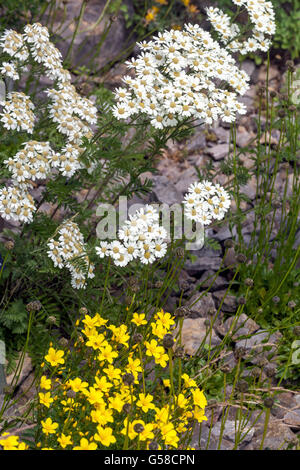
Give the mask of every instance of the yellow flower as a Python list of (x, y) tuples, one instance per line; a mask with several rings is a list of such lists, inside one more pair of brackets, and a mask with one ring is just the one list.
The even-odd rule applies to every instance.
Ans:
[(46, 390), (50, 390), (51, 388), (51, 379), (49, 379), (44, 375), (43, 375), (40, 380), (40, 388)]
[(152, 21), (154, 20), (157, 15), (158, 11), (159, 13), (159, 8), (155, 6), (152, 7), (152, 8), (148, 10), (145, 19), (147, 24)]
[(128, 363), (126, 368), (126, 372), (132, 373), (134, 376), (137, 380), (138, 372), (142, 372), (141, 363), (139, 359), (138, 358), (134, 359), (133, 360), (130, 356), (128, 359)]
[(204, 409), (201, 408), (197, 406), (195, 406), (193, 417), (200, 423), (203, 421), (207, 421), (207, 417), (204, 414)]
[(168, 422), (169, 416), (169, 405), (167, 405), (160, 409), (158, 408), (156, 408), (156, 415), (155, 419), (158, 424), (164, 424)]
[(186, 374), (186, 373), (182, 375), (182, 379), (184, 380), (184, 384), (186, 388), (194, 388), (192, 387), (196, 388), (198, 387), (196, 382), (192, 379)]
[(207, 401), (204, 394), (201, 390), (197, 388), (197, 389), (192, 391), (194, 405), (198, 406), (203, 409), (204, 409), (207, 404)]
[(137, 406), (141, 408), (144, 413), (147, 413), (149, 409), (154, 409), (155, 407), (156, 406), (152, 403), (151, 403), (153, 399), (153, 396), (149, 394), (145, 395), (144, 393), (140, 393), (139, 395), (139, 399), (136, 404)]
[(73, 443), (70, 435), (66, 435), (62, 433), (61, 435), (57, 440), (63, 449), (64, 448), (68, 446), (68, 445), (72, 445)]
[(125, 403), (125, 401), (122, 395), (121, 394), (117, 394), (113, 397), (109, 397), (109, 408), (115, 409), (116, 411), (121, 412)]
[(65, 360), (64, 362), (63, 355), (64, 357), (64, 351), (60, 350), (55, 350), (54, 348), (50, 347), (48, 351), (48, 353), (45, 357), (45, 360), (48, 362), (54, 367), (60, 364), (64, 364)]
[(177, 406), (181, 408), (185, 408), (187, 405), (188, 401), (184, 396), (182, 393), (180, 393), (177, 398)]
[(43, 433), (47, 435), (56, 433), (55, 432), (58, 427), (58, 423), (54, 422), (53, 423), (51, 418), (47, 418), (44, 422), (42, 419), (41, 423), (42, 425), (42, 429)]
[(86, 346), (92, 347), (95, 350), (102, 348), (100, 347), (104, 347), (108, 346), (108, 343), (103, 334), (98, 334), (95, 330), (95, 334), (93, 334), (88, 336), (88, 341), (86, 342)]
[(24, 451), (22, 450), (26, 450), (30, 447), (27, 445), (23, 442), (22, 442), (18, 445), (17, 450)]
[(98, 356), (98, 360), (101, 361), (106, 361), (110, 363), (110, 364), (113, 363), (114, 358), (118, 357), (118, 353), (112, 349), (113, 348), (109, 345), (105, 346), (107, 347), (101, 348), (100, 352)]
[(112, 435), (112, 429), (109, 427), (104, 428), (100, 425), (98, 425), (97, 428), (97, 434), (94, 435), (95, 440), (100, 441), (103, 446), (107, 447), (111, 446), (109, 445), (116, 442), (116, 438)]
[(152, 432), (154, 428), (154, 425), (151, 423), (145, 424), (145, 423), (143, 424), (144, 430), (139, 434), (139, 438), (141, 441), (145, 441), (149, 439), (153, 439), (154, 437), (154, 433)]
[(73, 380), (71, 378), (67, 383), (68, 386), (75, 392), (84, 392), (88, 386), (88, 382), (84, 382), (79, 378), (78, 377)]
[(160, 430), (162, 435), (162, 437), (166, 445), (171, 445), (176, 448), (178, 447), (178, 443), (179, 439), (172, 423), (168, 422), (170, 423), (163, 424), (160, 426)]
[(49, 408), (51, 403), (54, 401), (50, 394), (50, 392), (46, 392), (48, 393), (39, 393), (39, 402), (48, 408)]
[(120, 380), (121, 378), (121, 369), (116, 368), (112, 365), (108, 365), (108, 367), (103, 369), (103, 372), (107, 375), (110, 380)]
[(73, 450), (96, 450), (97, 448), (97, 444), (94, 442), (89, 442), (86, 438), (82, 438), (80, 441), (80, 445), (73, 448)]
[[(104, 393), (108, 392), (109, 390), (113, 385), (109, 382), (107, 381), (106, 376), (102, 376), (100, 379), (97, 377), (95, 377), (95, 382), (94, 387)], [(114, 366), (109, 366), (112, 367)]]
[(157, 353), (154, 357), (155, 361), (155, 363), (159, 364), (161, 367), (165, 368), (169, 359), (169, 356), (165, 353), (164, 348), (160, 347), (159, 351)]
[(154, 339), (153, 338), (150, 342), (146, 341), (144, 343), (146, 347), (146, 355), (152, 357), (150, 356), (155, 356), (156, 353), (159, 346), (158, 345), (157, 341)]
[(9, 435), (8, 433), (4, 433), (1, 437), (5, 437), (5, 439), (0, 439), (0, 444), (3, 448), (3, 450), (16, 450), (18, 445), (19, 445), (19, 436)]
[(127, 348), (128, 346), (128, 341), (130, 337), (128, 333), (127, 332), (127, 326), (125, 325), (121, 325), (118, 327), (112, 325), (108, 327), (113, 333), (113, 335), (112, 340), (117, 342), (117, 343), (125, 345)]
[(96, 410), (91, 410), (91, 415), (92, 421), (103, 426), (104, 426), (109, 422), (113, 423), (114, 422), (113, 415), (113, 410), (105, 407), (107, 406), (105, 404), (104, 401), (101, 405), (97, 405), (97, 406)]
[(88, 402), (93, 405), (99, 403), (99, 404), (103, 402), (103, 395), (102, 391), (98, 390), (93, 387), (89, 387), (89, 390), (85, 390), (84, 393), (87, 397)]
[(167, 5), (168, 4), (167, 0), (155, 0), (157, 4), (158, 3), (163, 5)]
[(147, 324), (147, 321), (145, 319), (145, 314), (143, 314), (133, 313), (133, 317), (131, 321), (133, 323), (139, 326)]

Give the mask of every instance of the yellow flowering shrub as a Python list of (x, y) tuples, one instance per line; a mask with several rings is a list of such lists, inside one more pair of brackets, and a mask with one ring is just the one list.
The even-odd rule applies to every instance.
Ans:
[[(207, 419), (204, 414), (206, 399), (196, 382), (185, 373), (177, 374), (181, 367), (176, 367), (181, 358), (176, 356), (175, 349), (176, 340), (172, 336), (175, 326), (175, 321), (171, 314), (160, 310), (148, 322), (145, 314), (132, 313), (128, 325), (122, 324), (118, 326), (112, 324), (98, 314), (92, 317), (86, 314), (81, 321), (76, 323), (76, 342), (70, 349), (55, 349), (51, 343), (48, 351), (44, 358), (37, 396), (37, 413), (36, 448), (43, 449), (73, 450), (120, 449), (166, 449), (187, 448), (196, 423)], [(3, 437), (0, 443), (4, 449), (16, 449), (20, 444), (15, 436)]]

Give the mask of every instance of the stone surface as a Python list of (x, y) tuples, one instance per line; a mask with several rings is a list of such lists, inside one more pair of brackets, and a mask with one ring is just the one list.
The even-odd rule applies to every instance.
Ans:
[(298, 409), (292, 410), (288, 412), (284, 415), (283, 421), (291, 427), (294, 428), (299, 428), (300, 430), (300, 408)]
[(169, 179), (165, 176), (154, 176), (153, 181), (154, 185), (153, 188), (154, 202), (155, 201), (167, 204), (171, 206), (173, 204), (180, 204), (182, 201), (182, 194)]
[(217, 306), (219, 306), (222, 302), (222, 308), (221, 306), (222, 311), (227, 312), (235, 312), (237, 308), (237, 300), (235, 296), (228, 294), (226, 294), (226, 290), (221, 290), (213, 293), (213, 296), (216, 301)]
[(237, 320), (234, 316), (229, 318), (222, 324), (218, 326), (218, 333), (224, 336), (230, 331), (231, 336), (234, 341), (237, 341), (240, 336), (249, 335), (255, 332), (260, 328), (258, 324), (253, 320), (248, 317), (245, 313), (242, 313)]
[(212, 328), (211, 339), (210, 336), (210, 331), (209, 327), (205, 325), (206, 319), (204, 318), (198, 318), (192, 319), (188, 318), (184, 319), (182, 329), (182, 344), (184, 348), (185, 353), (193, 357), (204, 343), (204, 337), (205, 339), (205, 344), (211, 344), (212, 347), (220, 344), (221, 340), (216, 334)]
[[(107, 28), (109, 20), (109, 16), (106, 12), (100, 24), (95, 25), (105, 6), (106, 0), (89, 0), (86, 5), (79, 31), (75, 39), (70, 58), (73, 64), (77, 66), (90, 65), (91, 58), (94, 62), (93, 71), (102, 67), (115, 58), (123, 51), (125, 42), (128, 36), (128, 32), (125, 26), (125, 21), (121, 13), (117, 16), (115, 21), (113, 21), (109, 31), (101, 46), (100, 50), (96, 49), (103, 36)], [(66, 13), (64, 18), (64, 8), (61, 1), (56, 16), (55, 21), (53, 25), (53, 29), (57, 38), (56, 45), (62, 53), (64, 59), (65, 58), (75, 30), (76, 24), (73, 19), (79, 16), (80, 10), (82, 4), (82, 0), (73, 0), (65, 3)], [(133, 15), (133, 7), (130, 0), (124, 0), (123, 4), (127, 5), (129, 13)]]
[(223, 159), (227, 156), (229, 149), (228, 144), (226, 143), (222, 144), (218, 144), (213, 146), (213, 147), (206, 149), (206, 153), (212, 157), (213, 159), (217, 161)]
[[(239, 423), (238, 422), (227, 419), (225, 423), (222, 435), (224, 439), (234, 442), (236, 437)], [(254, 434), (254, 427), (248, 426), (243, 426), (240, 431), (240, 435), (239, 444), (245, 444), (250, 442)], [(221, 431), (221, 423), (219, 420), (212, 429), (212, 433), (214, 437), (219, 438)]]
[[(276, 345), (280, 339), (282, 335), (278, 331), (270, 335), (266, 330), (259, 330), (250, 337), (246, 339), (242, 339), (236, 342), (235, 349), (238, 350), (244, 350), (246, 359), (255, 364), (260, 364), (262, 359), (269, 360), (273, 357), (276, 351)], [(268, 343), (268, 345), (265, 344)]]
[(14, 372), (7, 376), (6, 379), (8, 385), (12, 385), (12, 382), (14, 386), (20, 386), (25, 379), (30, 375), (33, 370), (32, 362), (31, 359), (27, 353), (26, 354), (24, 360), (23, 366), (19, 375), (17, 385), (14, 379)]
[(187, 260), (184, 267), (187, 272), (192, 275), (196, 275), (208, 269), (215, 271), (217, 271), (220, 267), (222, 260), (220, 257), (199, 256), (196, 260), (191, 261)]
[[(274, 450), (282, 450), (286, 449), (290, 441), (294, 440), (296, 436), (285, 423), (284, 425), (279, 419), (272, 418), (269, 422), (267, 431), (266, 436), (264, 440), (263, 449)], [(252, 450), (259, 449), (262, 441), (263, 434), (263, 424), (260, 425), (260, 433), (254, 436), (251, 442), (244, 450)]]
[(187, 302), (187, 306), (191, 308), (193, 311), (197, 312), (199, 317), (206, 317), (215, 313), (216, 311), (215, 304), (211, 293), (207, 293), (206, 295), (199, 299), (201, 295), (201, 293), (197, 293)]

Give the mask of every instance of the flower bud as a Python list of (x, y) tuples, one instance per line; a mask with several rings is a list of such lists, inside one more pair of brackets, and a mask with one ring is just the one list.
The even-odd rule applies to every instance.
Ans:
[(175, 310), (174, 315), (177, 318), (181, 318), (187, 316), (188, 312), (188, 308), (184, 307), (179, 307)]
[(172, 348), (174, 344), (174, 339), (172, 335), (170, 334), (166, 334), (163, 338), (163, 346), (167, 349)]
[(144, 431), (144, 427), (141, 423), (137, 423), (133, 426), (135, 427), (133, 428), (136, 433), (138, 433), (138, 434), (143, 432)]
[(159, 280), (155, 282), (154, 287), (154, 288), (159, 289), (161, 289), (162, 288), (164, 283), (162, 282), (164, 281)]
[(182, 346), (179, 346), (175, 349), (174, 356), (178, 358), (184, 359), (185, 355), (184, 348)]
[(230, 248), (234, 247), (234, 243), (233, 240), (229, 239), (227, 239), (226, 241), (225, 239), (224, 245), (226, 248)]
[(157, 450), (159, 447), (158, 443), (154, 441), (153, 441), (149, 443), (149, 450)]
[(288, 302), (288, 306), (290, 309), (294, 309), (296, 307), (296, 303), (294, 301), (290, 301)]
[(134, 344), (138, 344), (142, 342), (143, 340), (143, 335), (141, 333), (137, 333), (137, 331), (132, 337), (132, 339), (134, 343)]
[(133, 374), (129, 373), (125, 373), (127, 374), (123, 375), (122, 379), (124, 384), (129, 386), (133, 384), (134, 380), (134, 378)]
[(298, 337), (300, 336), (300, 325), (298, 325), (294, 327), (293, 330), (293, 334)]
[(122, 410), (125, 414), (129, 414), (131, 409), (131, 407), (130, 403), (125, 403), (123, 406)]
[(237, 256), (237, 261), (240, 263), (245, 263), (247, 261), (247, 257), (242, 253), (239, 253)]
[(264, 399), (264, 406), (267, 408), (272, 408), (274, 404), (274, 399), (272, 397), (268, 397)]
[(11, 250), (14, 248), (14, 242), (13, 240), (9, 240), (4, 243), (4, 248), (5, 246), (6, 250), (10, 251)]
[(244, 297), (240, 297), (238, 300), (238, 304), (241, 305), (245, 305), (246, 303), (246, 299)]
[(88, 311), (89, 310), (85, 307), (81, 307), (79, 311), (80, 314), (83, 315), (87, 315)]
[(26, 306), (27, 311), (29, 312), (40, 311), (42, 307), (42, 305), (40, 301), (36, 300), (36, 301), (29, 302)]

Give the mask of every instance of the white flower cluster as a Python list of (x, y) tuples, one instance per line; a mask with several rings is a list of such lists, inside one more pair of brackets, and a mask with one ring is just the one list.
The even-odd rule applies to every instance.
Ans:
[(137, 58), (126, 63), (135, 70), (135, 78), (127, 76), (123, 79), (127, 87), (117, 89), (115, 93), (118, 102), (113, 111), (115, 116), (122, 119), (141, 113), (148, 116), (152, 125), (156, 128), (163, 128), (169, 126), (175, 126), (184, 118), (202, 119), (207, 125), (220, 118), (227, 122), (234, 122), (237, 113), (242, 114), (246, 112), (246, 107), (237, 100), (237, 95), (243, 95), (248, 88), (248, 75), (237, 67), (233, 58), (228, 51), (212, 38), (209, 32), (203, 30), (197, 25), (188, 24), (182, 31), (173, 30), (160, 33), (149, 42), (138, 44), (143, 51)]
[(76, 91), (75, 87), (69, 83), (63, 82), (58, 84), (58, 90), (54, 89), (48, 89), (46, 92), (52, 101), (52, 102), (49, 106), (49, 113), (51, 118), (57, 125), (58, 131), (64, 135), (69, 143), (80, 144), (83, 137), (91, 138), (93, 134), (89, 124), (95, 124), (97, 121), (97, 108), (86, 98), (81, 97)]
[(237, 24), (233, 23), (230, 17), (221, 10), (217, 8), (211, 7), (206, 10), (208, 18), (214, 29), (219, 33), (221, 42), (229, 49), (233, 52), (238, 52), (245, 54), (259, 50), (266, 51), (269, 49), (271, 43), (270, 38), (265, 36), (270, 36), (274, 34), (276, 29), (275, 16), (272, 3), (264, 0), (233, 0), (233, 3), (240, 7), (244, 7), (247, 11), (253, 27), (252, 36), (241, 41), (240, 37), (243, 36), (241, 28)]
[(24, 145), (24, 149), (20, 150), (14, 157), (4, 161), (4, 162), (12, 174), (12, 178), (24, 188), (30, 187), (32, 181), (40, 179), (45, 179), (51, 171), (51, 158), (55, 158), (55, 154), (48, 142), (27, 141)]
[(58, 241), (53, 238), (47, 243), (49, 250), (47, 253), (50, 258), (53, 262), (55, 266), (61, 269), (65, 267), (71, 272), (71, 283), (74, 288), (78, 289), (86, 287), (86, 278), (94, 278), (94, 266), (90, 261), (86, 253), (83, 236), (77, 224), (71, 221), (68, 221), (61, 225), (58, 231)]
[(218, 184), (214, 185), (208, 181), (202, 181), (204, 182), (193, 183), (188, 189), (188, 193), (185, 195), (183, 203), (185, 206), (185, 215), (188, 219), (193, 220), (202, 224), (207, 225), (211, 223), (213, 219), (219, 220), (223, 219), (225, 214), (231, 205), (230, 198), (227, 192)]
[[(16, 210), (0, 201), (0, 214), (7, 220), (13, 218), (22, 222), (28, 222), (32, 220), (33, 204), (28, 208), (29, 188), (33, 181), (47, 178), (51, 173), (51, 169), (55, 168), (66, 177), (70, 177), (78, 170), (84, 167), (80, 160), (80, 155), (85, 150), (82, 146), (82, 138), (90, 138), (94, 135), (91, 126), (97, 122), (97, 109), (89, 99), (80, 96), (71, 82), (71, 77), (69, 72), (63, 68), (60, 51), (50, 42), (47, 28), (37, 23), (31, 25), (26, 25), (22, 35), (12, 30), (5, 31), (0, 37), (0, 49), (10, 56), (10, 61), (2, 62), (0, 73), (15, 80), (20, 78), (19, 72), (25, 69), (27, 62), (34, 62), (39, 65), (39, 73), (43, 73), (50, 79), (55, 81), (55, 87), (46, 90), (46, 94), (50, 100), (48, 107), (49, 117), (55, 124), (59, 133), (65, 137), (66, 145), (56, 153), (47, 142), (30, 141), (13, 157), (4, 162), (12, 173), (13, 185), (13, 191), (18, 193)], [(35, 118), (33, 111), (34, 105), (28, 96), (21, 92), (11, 92), (0, 104), (3, 108), (0, 114), (0, 121), (6, 129), (33, 133)], [(25, 210), (22, 210), (22, 194), (24, 198), (24, 204)], [(6, 191), (11, 192), (11, 187), (6, 190), (1, 190), (1, 194)]]
[(33, 213), (36, 210), (32, 196), (25, 190), (20, 187), (16, 186), (0, 188), (0, 216), (9, 221), (31, 222), (33, 218)]
[(159, 225), (159, 214), (155, 208), (150, 204), (139, 210), (127, 220), (118, 232), (118, 239), (110, 243), (104, 241), (100, 242), (100, 246), (96, 247), (96, 251), (100, 258), (104, 258), (106, 256), (110, 256), (113, 260), (115, 265), (120, 266), (125, 266), (134, 259), (139, 259), (144, 264), (151, 264), (157, 259), (163, 257), (167, 250), (167, 244), (165, 241), (167, 234), (166, 230)]
[(34, 125), (34, 121), (35, 117), (33, 111), (34, 105), (28, 96), (21, 92), (12, 92), (7, 95), (7, 100), (1, 100), (0, 103), (4, 108), (0, 114), (0, 120), (5, 128), (9, 130), (25, 131), (29, 133), (33, 132)]

